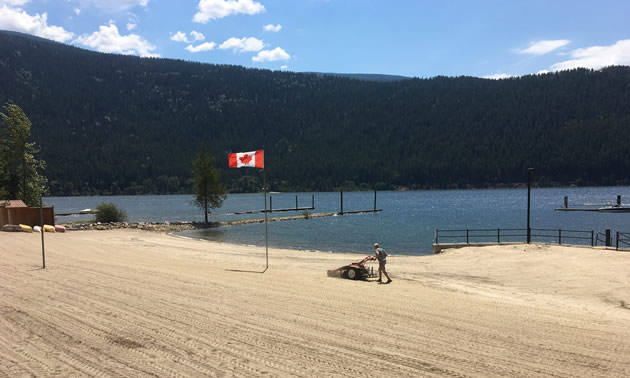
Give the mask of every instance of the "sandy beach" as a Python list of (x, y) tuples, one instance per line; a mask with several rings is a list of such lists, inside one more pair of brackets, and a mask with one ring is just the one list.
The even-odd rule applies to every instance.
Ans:
[[(209, 376), (394, 377), (447, 376), (470, 377), (630, 377), (630, 252), (574, 247), (539, 245), (513, 245), (451, 249), (437, 256), (390, 256), (388, 266), (394, 282), (389, 285), (327, 277), (326, 271), (361, 259), (362, 255), (269, 249), (270, 268), (263, 275), (265, 248), (184, 239), (161, 233), (136, 230), (112, 230), (46, 234), (46, 269), (42, 269), (40, 234), (0, 233), (0, 377), (126, 376), (190, 377)], [(366, 254), (371, 252), (372, 241), (366, 241)], [(388, 241), (378, 240), (386, 250)]]

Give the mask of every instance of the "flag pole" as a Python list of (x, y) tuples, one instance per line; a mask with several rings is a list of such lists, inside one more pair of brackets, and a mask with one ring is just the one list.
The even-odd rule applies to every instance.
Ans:
[(267, 191), (266, 180), (265, 169), (263, 165), (263, 184), (265, 207), (264, 205), (265, 227), (265, 242), (266, 260), (266, 264), (265, 269), (261, 272), (264, 273), (268, 268), (268, 240), (267, 211)]

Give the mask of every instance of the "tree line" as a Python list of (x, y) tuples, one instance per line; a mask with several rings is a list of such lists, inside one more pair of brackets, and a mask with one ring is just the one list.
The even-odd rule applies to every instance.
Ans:
[(97, 53), (16, 33), (0, 32), (0, 101), (17, 103), (33, 122), (32, 136), (41, 148), (41, 158), (46, 161), (50, 192), (56, 195), (98, 194), (192, 193), (194, 185), (191, 164), (203, 143), (215, 158), (228, 192), (256, 192), (262, 187), (262, 173), (227, 169), (227, 153), (265, 149), (265, 172), (271, 191), (305, 190), (492, 187), (524, 182), (527, 167), (536, 167), (537, 181), (543, 185), (630, 185), (630, 135), (626, 132), (630, 119), (630, 67), (611, 67), (597, 71), (582, 69), (496, 80), (467, 77), (440, 77), (392, 81), (368, 81), (344, 77), (250, 69), (241, 67)]

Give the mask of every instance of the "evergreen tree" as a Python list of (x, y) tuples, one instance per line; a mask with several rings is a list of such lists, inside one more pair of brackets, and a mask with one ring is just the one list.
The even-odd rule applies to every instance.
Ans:
[(20, 107), (11, 103), (7, 103), (4, 108), (4, 113), (0, 113), (2, 124), (0, 130), (0, 168), (2, 172), (0, 179), (0, 193), (10, 199), (20, 199), (29, 206), (37, 206), (40, 202), (40, 196), (44, 191), (47, 180), (41, 173), (46, 167), (45, 161), (36, 159), (34, 155), (40, 152), (35, 143), (28, 141), (31, 135), (31, 123)]
[(208, 215), (211, 209), (217, 208), (222, 206), (223, 201), (226, 197), (227, 190), (221, 181), (221, 175), (220, 170), (215, 167), (215, 160), (213, 156), (208, 153), (204, 145), (202, 145), (199, 153), (193, 163), (194, 191), (195, 198), (193, 203), (204, 210), (205, 223), (208, 223)]

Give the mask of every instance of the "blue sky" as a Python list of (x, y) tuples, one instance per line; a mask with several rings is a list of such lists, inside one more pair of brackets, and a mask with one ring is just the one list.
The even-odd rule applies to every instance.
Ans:
[(155, 56), (210, 63), (241, 65), (247, 67), (304, 72), (375, 73), (422, 77), (463, 75), (494, 78), (583, 67), (598, 69), (610, 65), (630, 65), (630, 0), (569, 1), (561, 0), (315, 0), (0, 0), (0, 29), (18, 31), (97, 51), (145, 56)]

